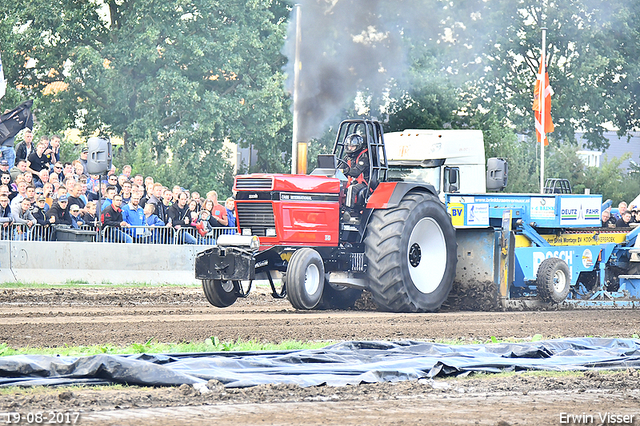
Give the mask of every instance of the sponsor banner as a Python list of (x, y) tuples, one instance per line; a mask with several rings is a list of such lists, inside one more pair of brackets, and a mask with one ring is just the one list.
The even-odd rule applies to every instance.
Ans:
[(555, 210), (555, 198), (551, 197), (535, 197), (531, 199), (530, 216), (532, 220), (551, 220), (555, 219), (556, 215)]
[(489, 204), (481, 203), (476, 203), (472, 204), (467, 204), (467, 216), (466, 225), (471, 226), (489, 226)]
[(580, 225), (599, 227), (601, 223), (600, 218), (600, 214), (601, 200), (596, 197), (562, 197), (560, 200), (560, 225), (567, 225), (571, 226)]
[(448, 203), (448, 213), (450, 214), (452, 221), (452, 225), (457, 228), (464, 227), (464, 205), (460, 203)]

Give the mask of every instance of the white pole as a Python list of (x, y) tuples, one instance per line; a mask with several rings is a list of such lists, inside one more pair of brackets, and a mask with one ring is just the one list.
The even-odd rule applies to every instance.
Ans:
[(301, 4), (297, 4), (294, 6), (295, 10), (296, 29), (295, 38), (294, 76), (293, 95), (293, 119), (292, 142), (292, 151), (291, 174), (298, 174), (297, 166), (298, 158), (298, 138), (299, 127), (298, 123), (299, 117), (298, 94), (299, 94), (299, 75), (301, 66), (300, 61), (301, 28)]
[(540, 194), (544, 193), (544, 186), (545, 182), (544, 178), (545, 162), (545, 146), (544, 142), (546, 137), (545, 132), (545, 105), (546, 101), (545, 97), (546, 93), (546, 81), (545, 77), (546, 71), (546, 60), (545, 56), (546, 46), (546, 28), (542, 28), (542, 44), (541, 65), (540, 69), (542, 74), (536, 77), (539, 79), (539, 101), (541, 116), (541, 157), (540, 180)]

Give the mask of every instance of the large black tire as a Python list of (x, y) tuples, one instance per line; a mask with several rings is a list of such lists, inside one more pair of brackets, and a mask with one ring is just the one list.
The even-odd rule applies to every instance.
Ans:
[(238, 282), (215, 280), (203, 280), (202, 284), (205, 295), (210, 304), (216, 307), (222, 308), (230, 306), (237, 300), (237, 292), (236, 288), (239, 284)]
[(571, 276), (569, 268), (564, 260), (557, 258), (547, 258), (540, 265), (537, 272), (536, 284), (539, 297), (543, 300), (550, 303), (559, 303), (565, 300), (570, 290), (571, 282)]
[(376, 210), (372, 214), (365, 239), (365, 253), (367, 260), (367, 271), (370, 281), (370, 289), (374, 301), (381, 309), (396, 312), (432, 312), (437, 310), (448, 297), (455, 277), (457, 260), (457, 246), (454, 228), (443, 204), (434, 195), (423, 192), (408, 192), (397, 207), (384, 210)]
[(304, 310), (310, 310), (316, 308), (321, 300), (324, 288), (324, 280), (325, 274), (323, 260), (318, 252), (309, 248), (301, 248), (294, 252), (289, 262), (286, 273), (287, 298), (295, 309)]
[(353, 288), (329, 283), (329, 281), (325, 279), (323, 294), (320, 302), (317, 307), (317, 309), (325, 310), (332, 309), (347, 309), (353, 307), (356, 301), (362, 296), (362, 289)]

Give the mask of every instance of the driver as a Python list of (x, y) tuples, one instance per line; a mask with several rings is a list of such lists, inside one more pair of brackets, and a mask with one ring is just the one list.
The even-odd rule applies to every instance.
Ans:
[[(347, 206), (351, 208), (358, 206), (363, 207), (366, 195), (370, 173), (369, 157), (366, 143), (362, 136), (354, 133), (345, 137), (344, 145), (346, 153), (345, 159), (346, 163), (342, 166), (342, 171), (348, 178), (348, 187), (350, 191), (348, 194), (346, 202)], [(354, 179), (357, 183), (353, 183)]]

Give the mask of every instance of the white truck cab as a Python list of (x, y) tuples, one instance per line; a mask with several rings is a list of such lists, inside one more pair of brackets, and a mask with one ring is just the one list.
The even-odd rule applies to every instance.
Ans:
[(493, 159), (488, 160), (489, 171), (485, 167), (485, 153), (482, 130), (440, 130), (408, 129), (400, 132), (393, 132), (384, 134), (390, 181), (414, 181), (430, 183), (436, 188), (443, 202), (445, 193), (486, 193), (487, 189), (492, 190), (501, 189), (506, 185), (507, 169), (505, 160)]

